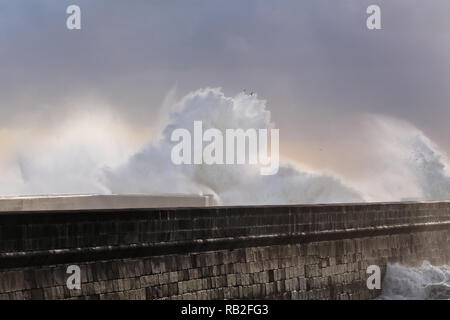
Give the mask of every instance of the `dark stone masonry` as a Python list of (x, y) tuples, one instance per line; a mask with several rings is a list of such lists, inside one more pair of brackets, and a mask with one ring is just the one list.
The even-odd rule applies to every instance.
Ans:
[[(266, 299), (369, 299), (378, 296), (380, 290), (369, 290), (366, 285), (368, 265), (379, 265), (384, 275), (387, 262), (399, 262), (409, 265), (415, 265), (427, 260), (437, 265), (450, 263), (450, 202), (418, 202), (414, 203), (392, 203), (317, 205), (159, 209), (101, 210), (38, 212), (0, 212), (0, 299)], [(81, 290), (68, 290), (66, 268), (71, 265), (78, 265), (81, 269)]]

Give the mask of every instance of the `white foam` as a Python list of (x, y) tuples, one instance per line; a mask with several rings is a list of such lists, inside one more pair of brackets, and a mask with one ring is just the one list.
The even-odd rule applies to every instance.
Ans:
[(415, 300), (436, 299), (443, 299), (450, 300), (450, 267), (446, 265), (442, 266), (433, 266), (428, 261), (424, 261), (420, 267), (408, 267), (398, 264), (388, 264), (386, 274), (382, 286), (382, 294), (378, 299), (392, 300), (417, 299)]

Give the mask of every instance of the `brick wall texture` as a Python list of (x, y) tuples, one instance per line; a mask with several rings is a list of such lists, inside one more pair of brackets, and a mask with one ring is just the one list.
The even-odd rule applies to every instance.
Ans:
[[(436, 265), (448, 264), (450, 260), (450, 202), (424, 202), (418, 203), (400, 203), (333, 205), (197, 208), (175, 209), (147, 209), (51, 212), (0, 213), (0, 299), (369, 299), (378, 296), (378, 290), (367, 290), (367, 266), (375, 264), (385, 271), (387, 261), (415, 265), (427, 260)], [(68, 265), (78, 265), (81, 269), (81, 290), (69, 290), (66, 285)]]

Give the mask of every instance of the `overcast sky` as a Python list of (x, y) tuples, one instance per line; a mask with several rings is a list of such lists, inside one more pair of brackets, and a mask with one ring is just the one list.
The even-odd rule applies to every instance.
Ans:
[[(68, 112), (92, 108), (92, 101), (98, 101), (114, 110), (124, 121), (137, 128), (143, 129), (154, 126), (164, 98), (171, 88), (176, 88), (178, 97), (202, 87), (222, 87), (226, 94), (234, 95), (244, 88), (258, 92), (259, 97), (266, 99), (274, 121), (280, 130), (284, 153), (304, 161), (332, 165), (328, 160), (297, 153), (313, 146), (329, 148), (347, 144), (358, 129), (358, 116), (370, 113), (386, 115), (409, 121), (450, 153), (450, 114), (450, 2), (446, 0), (401, 0), (393, 1), (371, 0), (294, 0), (290, 1), (238, 0), (217, 1), (207, 0), (131, 0), (59, 1), (51, 0), (0, 0), (0, 129), (17, 130), (31, 122), (42, 127), (61, 121)], [(82, 31), (66, 30), (66, 7), (71, 4), (80, 5), (82, 12)], [(371, 4), (378, 4), (382, 11), (382, 30), (370, 31), (366, 28), (366, 8)], [(339, 159), (340, 155), (331, 151), (325, 158)]]

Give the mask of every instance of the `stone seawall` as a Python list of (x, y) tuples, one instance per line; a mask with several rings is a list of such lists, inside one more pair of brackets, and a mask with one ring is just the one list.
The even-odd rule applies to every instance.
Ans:
[[(237, 207), (225, 207), (161, 209), (99, 210), (44, 212), (0, 212), (0, 299), (250, 299), (255, 298), (278, 299), (363, 299), (372, 298), (379, 294), (378, 290), (367, 290), (367, 266), (376, 264), (384, 271), (388, 261), (414, 265), (426, 260), (437, 265), (450, 263), (450, 202), (422, 202), (418, 203), (394, 203)], [(69, 290), (66, 286), (68, 265), (77, 265), (81, 268), (82, 290)]]

